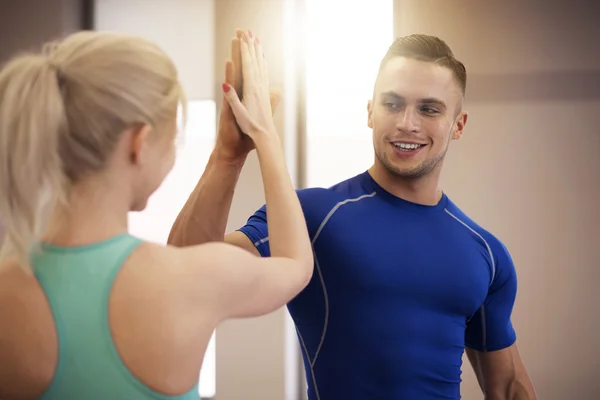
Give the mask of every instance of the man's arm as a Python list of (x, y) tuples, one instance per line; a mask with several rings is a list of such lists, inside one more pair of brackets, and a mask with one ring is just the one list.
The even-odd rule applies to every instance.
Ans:
[(537, 400), (534, 388), (521, 358), (516, 343), (507, 348), (500, 350), (489, 352), (482, 352), (467, 348), (466, 353), (470, 362), (473, 367), (477, 377), (478, 381), (486, 400)]
[(233, 161), (227, 160), (219, 155), (219, 149), (215, 148), (209, 159), (205, 170), (197, 185), (174, 222), (168, 240), (169, 244), (177, 246), (189, 246), (214, 241), (223, 241), (226, 227), (234, 192), (243, 164), (245, 160)]
[(516, 343), (516, 335), (511, 320), (511, 316), (517, 293), (517, 277), (513, 261), (506, 247), (499, 241), (490, 235), (487, 240), (491, 247), (494, 259), (489, 261), (495, 265), (496, 272), (484, 303), (468, 322), (465, 335), (466, 353), (474, 370), (486, 400), (537, 400), (534, 388), (519, 353)]
[[(200, 244), (213, 241), (223, 241), (225, 231), (235, 188), (247, 155), (253, 147), (252, 141), (240, 131), (229, 103), (223, 98), (219, 121), (216, 144), (205, 169), (198, 183), (173, 224), (168, 240), (169, 244), (177, 246), (187, 246)], [(231, 56), (233, 61), (228, 60), (225, 65), (225, 82), (234, 87), (241, 94), (242, 78), (240, 44), (240, 37), (242, 32), (238, 30), (236, 37), (232, 38), (231, 45)]]
[[(219, 125), (216, 143), (205, 170), (200, 180), (173, 224), (168, 240), (168, 244), (179, 246), (190, 246), (215, 241), (223, 241), (228, 218), (233, 198), (234, 191), (247, 155), (254, 147), (252, 140), (240, 131), (230, 106), (224, 98), (219, 119)], [(233, 86), (238, 94), (242, 94), (242, 74), (240, 54), (240, 39), (244, 33), (238, 29), (236, 37), (232, 38), (231, 47), (231, 56), (233, 61), (228, 60), (225, 65), (225, 82)], [(241, 233), (234, 233), (227, 240), (231, 239), (245, 249), (254, 252), (254, 245), (245, 243)], [(279, 91), (271, 90), (270, 95), (271, 107), (273, 114), (278, 107), (281, 97)]]

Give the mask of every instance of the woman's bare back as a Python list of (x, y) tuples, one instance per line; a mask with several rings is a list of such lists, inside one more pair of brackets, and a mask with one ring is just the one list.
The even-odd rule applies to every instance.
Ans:
[[(98, 306), (108, 308), (108, 320), (113, 343), (123, 363), (136, 378), (156, 392), (171, 395), (183, 394), (198, 383), (199, 372), (205, 351), (218, 319), (210, 309), (210, 305), (202, 306), (202, 302), (194, 300), (193, 288), (197, 287), (199, 300), (206, 285), (200, 281), (196, 281), (198, 268), (193, 268), (195, 277), (190, 276), (183, 265), (178, 265), (180, 249), (143, 243), (129, 256), (116, 276), (108, 302)], [(54, 377), (58, 360), (58, 336), (52, 311), (42, 287), (34, 275), (30, 275), (14, 263), (0, 269), (0, 376), (0, 398), (34, 398), (42, 394), (50, 385)]]

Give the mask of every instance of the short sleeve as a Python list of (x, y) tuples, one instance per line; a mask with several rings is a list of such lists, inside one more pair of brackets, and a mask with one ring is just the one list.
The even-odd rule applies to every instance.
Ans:
[[(300, 201), (307, 224), (308, 231), (311, 238), (313, 237), (319, 225), (336, 202), (335, 196), (333, 192), (324, 188), (310, 188), (296, 191)], [(267, 224), (267, 212), (266, 205), (262, 205), (247, 221), (245, 225), (237, 230), (246, 235), (252, 242), (262, 256), (265, 257), (270, 257), (269, 238), (269, 234)]]
[(238, 230), (243, 233), (252, 241), (262, 257), (270, 257), (270, 250), (268, 240), (268, 234), (267, 221), (266, 206), (264, 205), (259, 209), (249, 218), (244, 226)]
[(466, 346), (478, 351), (495, 351), (510, 347), (516, 340), (516, 334), (511, 321), (511, 316), (517, 293), (517, 276), (513, 261), (507, 249), (501, 242), (494, 238), (490, 243), (496, 266), (496, 272), (485, 301), (468, 323), (465, 335), (465, 342)]

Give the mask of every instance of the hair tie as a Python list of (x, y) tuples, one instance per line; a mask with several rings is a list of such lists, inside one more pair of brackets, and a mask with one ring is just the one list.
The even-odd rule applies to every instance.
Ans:
[(62, 90), (64, 86), (66, 79), (65, 75), (61, 67), (56, 62), (49, 58), (47, 58), (48, 65), (53, 69), (56, 75), (57, 80), (59, 88)]

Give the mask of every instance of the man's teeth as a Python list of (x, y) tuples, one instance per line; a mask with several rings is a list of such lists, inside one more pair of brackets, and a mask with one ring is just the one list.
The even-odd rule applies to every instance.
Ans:
[(393, 143), (396, 147), (407, 150), (413, 150), (418, 148), (422, 146), (423, 145), (417, 144), (403, 143), (395, 142), (397, 143)]

